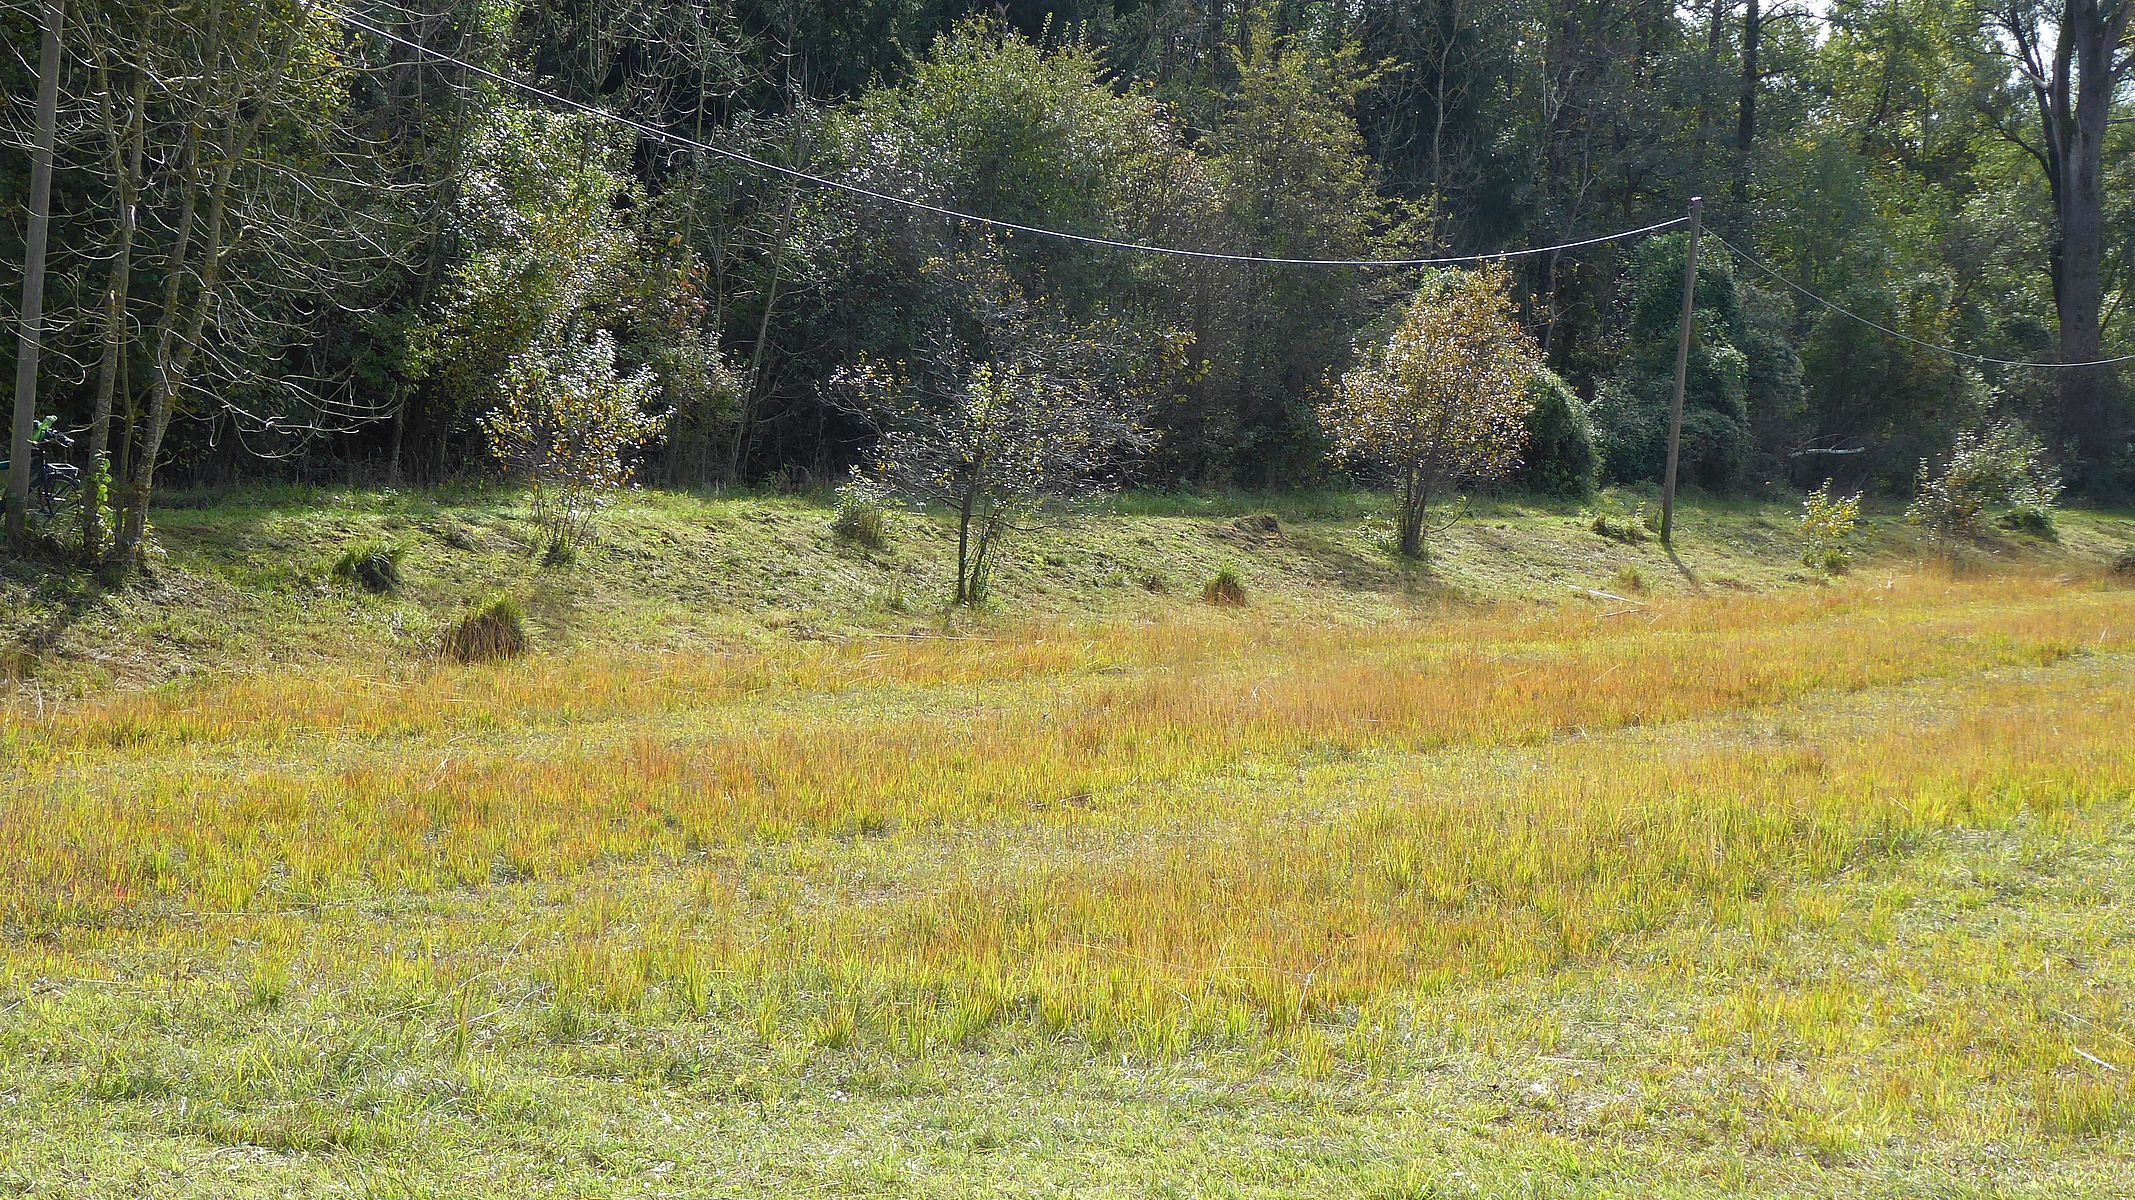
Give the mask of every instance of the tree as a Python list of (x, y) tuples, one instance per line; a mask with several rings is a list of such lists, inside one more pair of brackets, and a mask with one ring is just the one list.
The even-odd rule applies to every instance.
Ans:
[[(1266, 255), (1339, 258), (1399, 254), (1417, 247), (1421, 228), (1379, 195), (1379, 175), (1354, 116), (1358, 98), (1376, 79), (1353, 45), (1325, 52), (1303, 37), (1277, 38), (1255, 33), (1235, 58), (1239, 82), (1207, 140), (1208, 167), (1220, 191), (1231, 249)], [(1310, 391), (1339, 367), (1339, 352), (1373, 304), (1375, 279), (1357, 273), (1277, 267), (1231, 268), (1205, 281), (1211, 318), (1196, 330), (1218, 364), (1210, 392), (1227, 386), (1230, 394), (1219, 399), (1238, 415), (1234, 470), (1241, 482), (1262, 486), (1297, 484), (1324, 459), (1309, 402)]]
[(1116, 386), (1117, 343), (1103, 326), (1070, 326), (1051, 307), (1035, 302), (1012, 281), (993, 253), (983, 250), (929, 265), (937, 286), (948, 293), (948, 312), (968, 303), (968, 321), (944, 320), (925, 359), (915, 366), (863, 360), (843, 371), (835, 383), (880, 436), (853, 479), (857, 490), (952, 512), (958, 529), (954, 603), (973, 606), (986, 598), (993, 566), (1003, 544), (1040, 514), (1116, 486), (1115, 468), (1124, 453), (1146, 445), (1147, 435), (1134, 391)]
[(1338, 392), (1320, 411), (1321, 422), (1337, 452), (1347, 461), (1388, 472), (1394, 485), (1400, 552), (1410, 558), (1424, 557), (1427, 534), (1447, 528), (1458, 513), (1433, 528), (1428, 520), (1431, 506), (1455, 486), (1503, 478), (1518, 467), (1532, 401), (1529, 388), (1541, 367), (1540, 350), (1517, 323), (1508, 274), (1500, 267), (1444, 274), (1417, 294), (1384, 344), (1344, 378)]
[[(2028, 96), (2034, 120), (2021, 122), (2010, 104), (1997, 106), (1998, 128), (2035, 161), (2048, 183), (2055, 221), (2048, 263), (2059, 326), (2061, 362), (2087, 364), (2103, 357), (2104, 270), (2108, 240), (2104, 199), (2106, 144), (2121, 86), (2135, 71), (2135, 47), (2127, 43), (2135, 0), (1996, 0), (1984, 14), (1992, 51), (2011, 62), (2016, 88)], [(2059, 429), (2090, 470), (2105, 467), (2125, 433), (2126, 415), (2116, 410), (2107, 368), (2061, 371)]]

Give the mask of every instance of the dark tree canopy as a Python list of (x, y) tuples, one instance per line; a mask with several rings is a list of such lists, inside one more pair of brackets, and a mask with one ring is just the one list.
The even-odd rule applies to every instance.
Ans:
[[(97, 0), (71, 8), (64, 44), (39, 416), (88, 431), (81, 466), (111, 479), (116, 531), (92, 518), (87, 539), (133, 541), (157, 484), (307, 476), (443, 481), (488, 470), (480, 429), (513, 365), (598, 336), (670, 421), (644, 472), (671, 484), (830, 482), (869, 457), (882, 433), (832, 394), (851, 364), (912, 362), (940, 340), (942, 312), (929, 270), (981, 244), (977, 228), (825, 189), (644, 133), (644, 127), (936, 205), (1113, 239), (1229, 253), (1328, 259), (1487, 253), (1664, 221), (1702, 192), (1713, 232), (1701, 269), (1685, 433), (1687, 479), (1714, 492), (1817, 483), (1836, 460), (1854, 483), (1905, 493), (1962, 430), (2010, 419), (2038, 432), (2074, 485), (2103, 493), (2135, 486), (2128, 388), (2111, 368), (2053, 374), (1950, 357), (1922, 342), (1996, 360), (2060, 360), (2135, 350), (2135, 119), (2127, 0), (2014, 4), (1857, 0), (1824, 8), (1738, 1), (1436, 0), (1335, 5), (1199, 0), (868, 0), (862, 3), (445, 0), (351, 11), (390, 38), (291, 0), (171, 6)], [(1413, 271), (1223, 264), (1012, 235), (988, 243), (1006, 283), (1063, 328), (1104, 329), (1110, 386), (1134, 397), (1147, 433), (1125, 479), (1148, 485), (1312, 486), (1342, 471), (1313, 415), (1420, 282)], [(1577, 492), (1596, 470), (1625, 481), (1659, 474), (1685, 246), (1678, 233), (1515, 260), (1519, 318), (1554, 372), (1539, 394), (1529, 486)], [(0, 60), (13, 144), (29, 145), (34, 54)], [(18, 288), (25, 222), (0, 225), (0, 288)], [(30, 156), (0, 159), (0, 204), (22, 213)], [(37, 5), (0, 9), (11, 46), (36, 44)], [(1840, 315), (1767, 276), (1764, 267), (1882, 327)], [(552, 91), (569, 105), (491, 82), (484, 70)], [(0, 378), (13, 372), (13, 335), (0, 340)]]

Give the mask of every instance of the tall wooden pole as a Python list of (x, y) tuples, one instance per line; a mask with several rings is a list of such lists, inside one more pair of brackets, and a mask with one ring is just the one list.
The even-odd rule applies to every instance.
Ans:
[(63, 0), (46, 0), (40, 53), (39, 84), (36, 105), (36, 138), (33, 156), (20, 315), (18, 355), (13, 408), (5, 531), (8, 539), (19, 542), (27, 533), (27, 512), (33, 464), (31, 440), (35, 426), (37, 380), (42, 333), (42, 310), (53, 162)]
[(1685, 269), (1678, 349), (1670, 414), (1662, 506), (1660, 536), (1663, 543), (1672, 545), (1673, 515), (1677, 484), (1680, 441), (1690, 348), (1692, 342), (1698, 259), (1701, 237), (1702, 201), (1700, 197), (1692, 197), (1689, 210), (1689, 238)]

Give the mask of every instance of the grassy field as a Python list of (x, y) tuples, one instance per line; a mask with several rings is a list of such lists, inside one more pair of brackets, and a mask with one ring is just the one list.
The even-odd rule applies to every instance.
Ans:
[[(1582, 511), (1507, 504), (1482, 512), (1426, 571), (1389, 563), (1355, 501), (1160, 503), (1045, 535), (1002, 580), (1003, 609), (944, 623), (938, 527), (907, 520), (884, 552), (836, 543), (809, 501), (645, 496), (617, 518), (603, 547), (562, 572), (532, 566), (504, 498), (288, 494), (171, 512), (155, 585), (104, 595), (80, 580), (12, 580), (14, 700), (0, 710), (0, 1192), (42, 1196), (2128, 1196), (2135, 1177), (2135, 593), (2102, 565), (2135, 531), (2115, 517), (2071, 513), (2060, 546), (2004, 543), (1962, 566), (1921, 561), (1886, 519), (1854, 575), (1826, 585), (1794, 566), (1785, 509), (1696, 507), (1677, 555), (1598, 537)], [(537, 653), (515, 664), (460, 668), (423, 649), (471, 597), (507, 585), (534, 603)], [(414, 545), (399, 595), (364, 596), (326, 577), (340, 544), (377, 535)], [(1199, 584), (1226, 564), (1248, 577), (1249, 607), (1202, 606)]]

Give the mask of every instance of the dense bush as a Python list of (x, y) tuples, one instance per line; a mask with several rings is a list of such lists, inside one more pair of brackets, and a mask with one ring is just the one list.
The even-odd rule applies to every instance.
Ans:
[(1526, 441), (1517, 478), (1522, 486), (1542, 494), (1578, 498), (1589, 496), (1596, 485), (1600, 464), (1596, 447), (1593, 419), (1586, 403), (1560, 376), (1547, 369), (1537, 372), (1527, 394), (1532, 405), (1525, 421)]
[[(1606, 475), (1620, 482), (1658, 481), (1663, 477), (1680, 331), (1682, 287), (1687, 239), (1673, 235), (1651, 239), (1639, 248), (1633, 264), (1633, 300), (1627, 354), (1620, 369), (1598, 390), (1594, 415)], [(1751, 359), (1739, 345), (1746, 338), (1741, 297), (1728, 258), (1710, 254), (1699, 259), (1693, 316), (1694, 330), (1687, 370), (1678, 475), (1683, 482), (1715, 492), (1739, 487), (1751, 458), (1752, 441), (1748, 403), (1752, 390)], [(1767, 372), (1799, 371), (1766, 340), (1759, 340), (1759, 366)], [(1784, 392), (1790, 380), (1759, 378), (1757, 391)]]
[(1907, 513), (1907, 520), (1940, 540), (1979, 536), (1987, 531), (1989, 518), (2010, 520), (2012, 528), (2051, 535), (2053, 514), (2061, 492), (2060, 476), (2040, 439), (2018, 421), (2004, 420), (1984, 428), (1961, 432), (1946, 463), (1938, 470), (1926, 461), (1921, 464), (1917, 496)]

